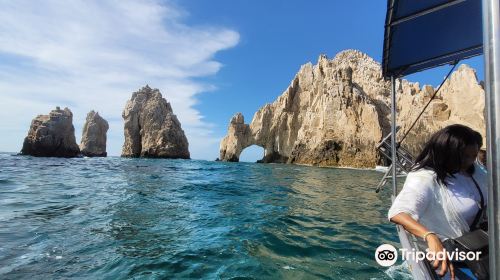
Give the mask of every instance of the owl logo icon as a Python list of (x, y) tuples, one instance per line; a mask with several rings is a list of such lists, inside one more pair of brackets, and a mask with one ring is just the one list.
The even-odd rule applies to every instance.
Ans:
[(398, 257), (398, 253), (396, 248), (393, 246), (389, 244), (383, 244), (378, 247), (375, 252), (375, 259), (379, 265), (386, 267), (393, 266), (396, 262)]

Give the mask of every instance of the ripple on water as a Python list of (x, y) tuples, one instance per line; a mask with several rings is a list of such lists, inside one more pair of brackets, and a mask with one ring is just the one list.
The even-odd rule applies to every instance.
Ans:
[(217, 279), (399, 279), (408, 275), (403, 266), (395, 267), (390, 270), (380, 268), (373, 259), (373, 251), (382, 243), (397, 243), (396, 231), (387, 221), (385, 215), (390, 199), (387, 193), (375, 194), (374, 187), (383, 174), (372, 171), (307, 167), (303, 166), (228, 163), (188, 160), (100, 158), (70, 159), (17, 157), (0, 154), (2, 168), (0, 175), (0, 279), (29, 278), (67, 278), (76, 277), (90, 279), (168, 279), (172, 278)]

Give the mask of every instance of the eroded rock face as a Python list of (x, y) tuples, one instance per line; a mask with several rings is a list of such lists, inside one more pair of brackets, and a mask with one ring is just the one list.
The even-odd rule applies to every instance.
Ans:
[(88, 113), (83, 129), (82, 138), (80, 148), (82, 155), (90, 157), (106, 157), (107, 155), (106, 148), (107, 132), (109, 128), (108, 122), (99, 115), (98, 112), (92, 111)]
[(58, 106), (56, 109), (51, 111), (48, 115), (38, 115), (32, 122), (27, 136), (24, 141), (21, 154), (42, 157), (75, 157), (79, 155), (80, 151), (75, 139), (74, 128), (72, 123), (73, 115), (69, 108), (65, 108), (62, 111)]
[[(432, 133), (448, 125), (459, 123), (466, 125), (482, 134), (484, 146), (486, 145), (485, 104), (485, 93), (483, 87), (479, 84), (474, 70), (466, 65), (461, 65), (450, 77), (444, 84), (436, 96), (420, 119), (404, 141), (405, 146), (414, 154), (419, 153)], [(397, 106), (399, 114), (397, 122), (401, 126), (401, 130), (398, 135), (402, 138), (403, 131), (407, 131), (422, 109), (434, 93), (435, 89), (430, 86), (425, 85), (420, 89), (418, 83), (410, 83), (404, 80), (397, 84), (398, 95)]]
[[(390, 130), (390, 82), (383, 79), (380, 65), (365, 54), (354, 50), (348, 50), (338, 54), (333, 60), (329, 60), (322, 55), (314, 66), (310, 63), (303, 65), (285, 92), (273, 103), (265, 105), (255, 113), (252, 122), (248, 125), (244, 123), (242, 114), (238, 113), (231, 120), (227, 135), (220, 143), (220, 159), (226, 161), (238, 161), (241, 150), (254, 144), (263, 147), (266, 152), (262, 162), (276, 162), (332, 166), (373, 167), (381, 160), (375, 146)], [(408, 136), (404, 143), (415, 153), (419, 152), (421, 146), (433, 132), (449, 124), (462, 123), (470, 126), (484, 135), (485, 129), (484, 116), (479, 113), (484, 111), (484, 91), (477, 81), (474, 71), (466, 66), (461, 66), (439, 92), (440, 99), (433, 101), (422, 119)], [(398, 123), (402, 128), (399, 133), (399, 138), (406, 131), (435, 90), (429, 86), (419, 87), (418, 83), (411, 83), (404, 80), (398, 83)]]
[(239, 156), (242, 150), (247, 147), (252, 145), (252, 142), (248, 142), (253, 140), (249, 126), (249, 125), (244, 123), (244, 118), (241, 113), (237, 113), (231, 120), (228, 129), (228, 135), (222, 140), (221, 144), (221, 148), (224, 147), (224, 149), (220, 151), (220, 159), (227, 161), (239, 161)]
[(127, 157), (148, 157), (171, 158), (177, 158), (190, 159), (190, 154), (188, 148), (188, 142), (180, 123), (174, 114), (170, 104), (162, 96), (158, 89), (152, 89), (147, 85), (140, 90), (133, 93), (131, 100), (128, 101), (122, 115), (125, 121), (125, 141), (122, 151), (122, 156)]

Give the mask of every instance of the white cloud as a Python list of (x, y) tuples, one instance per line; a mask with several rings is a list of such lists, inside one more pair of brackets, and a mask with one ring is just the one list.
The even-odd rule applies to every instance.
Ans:
[(108, 150), (110, 154), (119, 155), (123, 141), (123, 125), (121, 113), (126, 101), (134, 91), (146, 84), (158, 88), (171, 104), (181, 122), (190, 142), (190, 149), (193, 157), (211, 159), (216, 153), (207, 154), (207, 147), (212, 147), (219, 141), (211, 133), (211, 124), (204, 122), (202, 114), (193, 107), (197, 102), (196, 95), (212, 90), (214, 86), (197, 82), (194, 78), (216, 74), (222, 65), (213, 58), (215, 53), (235, 46), (239, 40), (239, 34), (232, 30), (222, 28), (189, 26), (182, 22), (187, 12), (166, 1), (81, 1), (77, 0), (61, 1), (0, 1), (0, 96), (1, 104), (0, 117), (5, 121), (0, 124), (0, 135), (10, 135), (0, 142), (0, 150), (19, 151), (32, 118), (38, 114), (46, 114), (56, 106), (68, 107), (72, 110), (78, 141), (87, 112), (93, 109), (99, 111), (110, 123)]

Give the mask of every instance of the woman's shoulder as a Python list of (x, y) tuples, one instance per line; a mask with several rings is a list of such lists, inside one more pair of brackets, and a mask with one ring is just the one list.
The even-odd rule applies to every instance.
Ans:
[(434, 170), (421, 168), (422, 169), (414, 170), (412, 171), (407, 174), (407, 177), (405, 182), (405, 186), (411, 187), (415, 187), (420, 189), (428, 187), (428, 188), (432, 188), (435, 184), (437, 176)]
[(437, 176), (435, 171), (431, 169), (424, 168), (420, 168), (420, 169), (413, 170), (407, 174), (407, 177), (422, 177), (431, 179), (435, 179)]

